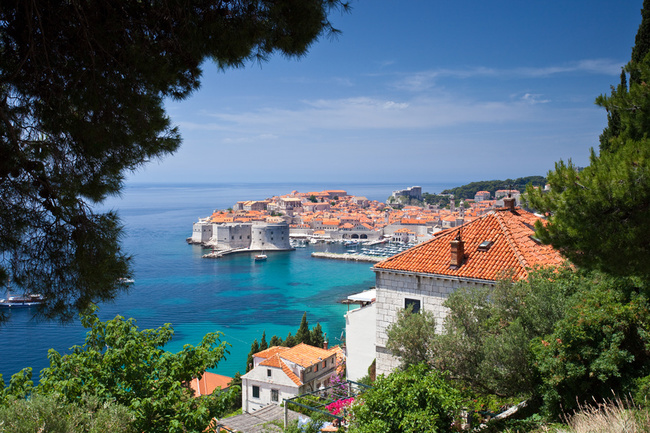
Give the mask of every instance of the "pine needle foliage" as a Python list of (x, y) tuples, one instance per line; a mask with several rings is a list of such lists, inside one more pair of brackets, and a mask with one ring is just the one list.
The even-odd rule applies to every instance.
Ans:
[(209, 60), (222, 69), (240, 67), (251, 61), (266, 61), (274, 52), (289, 57), (301, 57), (320, 36), (337, 34), (328, 17), (330, 11), (349, 8), (346, 2), (338, 0), (163, 0), (105, 2), (5, 0), (0, 7), (0, 207), (0, 285), (10, 279), (13, 291), (42, 294), (46, 300), (39, 313), (43, 316), (67, 321), (92, 303), (109, 300), (127, 289), (120, 279), (131, 276), (130, 257), (120, 248), (121, 225), (116, 213), (97, 213), (94, 206), (109, 196), (119, 194), (126, 174), (153, 160), (172, 154), (181, 144), (181, 135), (164, 110), (164, 99), (184, 100), (200, 87), (201, 65)]
[[(646, 280), (650, 279), (650, 239), (647, 235), (650, 229), (650, 110), (650, 57), (647, 50), (650, 45), (650, 2), (646, 0), (632, 60), (624, 67), (620, 85), (611, 88), (611, 94), (598, 96), (596, 103), (608, 111), (608, 125), (601, 136), (599, 153), (591, 149), (590, 165), (581, 170), (570, 161), (559, 161), (547, 177), (551, 190), (547, 192), (529, 187), (527, 191), (530, 203), (535, 209), (548, 215), (547, 224), (537, 223), (536, 228), (538, 238), (558, 249), (576, 265), (620, 276), (636, 276)], [(629, 84), (626, 75), (630, 76)]]

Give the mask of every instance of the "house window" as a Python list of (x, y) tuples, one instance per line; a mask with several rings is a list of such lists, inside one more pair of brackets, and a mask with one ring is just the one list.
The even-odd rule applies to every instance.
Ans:
[(267, 377), (271, 377), (272, 373), (271, 374), (271, 369), (267, 369)]
[(260, 398), (260, 390), (259, 386), (252, 385), (252, 392), (253, 398)]
[(318, 370), (318, 364), (314, 365), (314, 372), (317, 372)]
[(325, 362), (327, 361), (323, 361), (322, 366), (322, 368), (326, 368), (327, 363)]
[(272, 389), (271, 392), (271, 400), (274, 402), (278, 402), (279, 400), (279, 391), (276, 389)]
[(417, 313), (419, 312), (421, 307), (421, 303), (420, 300), (405, 298), (405, 302), (404, 309), (409, 308), (409, 306), (412, 306), (412, 311), (413, 313)]

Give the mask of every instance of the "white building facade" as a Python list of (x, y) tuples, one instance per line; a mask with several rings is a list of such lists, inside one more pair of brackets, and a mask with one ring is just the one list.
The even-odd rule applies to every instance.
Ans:
[(373, 289), (349, 296), (347, 300), (349, 304), (359, 304), (361, 307), (349, 310), (345, 316), (346, 326), (345, 335), (346, 375), (348, 380), (354, 381), (358, 381), (368, 374), (368, 370), (375, 358), (376, 321), (376, 290)]
[(254, 355), (253, 368), (242, 377), (242, 412), (252, 412), (270, 404), (279, 404), (284, 400), (329, 386), (331, 377), (336, 374), (338, 365), (337, 356), (342, 356), (341, 348), (323, 349), (301, 343), (293, 348), (274, 346)]

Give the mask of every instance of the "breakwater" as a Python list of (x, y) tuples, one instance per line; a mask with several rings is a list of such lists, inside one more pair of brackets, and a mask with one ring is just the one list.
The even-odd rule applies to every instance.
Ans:
[(385, 259), (387, 257), (368, 256), (370, 255), (351, 253), (341, 253), (319, 252), (314, 252), (310, 255), (315, 258), (335, 259), (340, 260), (359, 261), (375, 263), (379, 262)]

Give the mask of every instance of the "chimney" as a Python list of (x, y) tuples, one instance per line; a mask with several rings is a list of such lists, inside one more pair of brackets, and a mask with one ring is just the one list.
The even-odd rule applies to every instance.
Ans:
[(464, 243), (460, 236), (460, 230), (458, 235), (455, 239), (451, 241), (451, 259), (450, 266), (455, 269), (459, 268), (462, 265), (464, 257)]
[(506, 198), (504, 198), (503, 203), (504, 201), (504, 206), (507, 210), (514, 211), (515, 209), (516, 199), (509, 196)]

